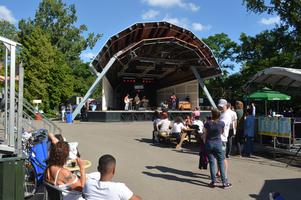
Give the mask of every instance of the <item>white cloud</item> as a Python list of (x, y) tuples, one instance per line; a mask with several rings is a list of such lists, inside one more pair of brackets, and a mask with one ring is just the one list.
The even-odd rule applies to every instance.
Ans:
[(192, 23), (192, 30), (197, 31), (204, 31), (212, 29), (211, 28), (211, 26), (209, 25), (206, 26), (201, 24), (202, 23)]
[(275, 17), (266, 18), (262, 18), (259, 22), (260, 23), (266, 25), (278, 24), (280, 21), (280, 17), (279, 16), (275, 16)]
[(168, 22), (187, 29), (189, 27), (189, 23), (187, 19), (185, 18), (181, 18), (171, 17), (167, 15), (166, 15), (164, 19), (162, 20)]
[(185, 0), (143, 0), (143, 2), (145, 2), (151, 6), (157, 7), (161, 7), (166, 8), (177, 6), (181, 8), (184, 8), (196, 12), (194, 11), (198, 11), (200, 7), (196, 5), (193, 3), (189, 2), (185, 2)]
[(142, 14), (142, 19), (145, 20), (149, 20), (153, 19), (159, 15), (159, 11), (153, 10), (151, 9), (146, 12)]
[(10, 10), (4, 6), (1, 6), (0, 4), (0, 19), (6, 20), (7, 21), (13, 24), (17, 21), (13, 16)]
[(82, 57), (88, 59), (93, 59), (96, 55), (97, 54), (90, 52), (86, 52), (88, 53), (84, 53), (83, 52)]

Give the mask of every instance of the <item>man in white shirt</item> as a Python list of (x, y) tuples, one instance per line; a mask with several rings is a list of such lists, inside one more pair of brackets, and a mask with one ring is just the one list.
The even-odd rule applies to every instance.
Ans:
[(161, 115), (161, 119), (157, 124), (157, 129), (159, 133), (159, 135), (165, 137), (170, 134), (170, 131), (171, 123), (168, 118), (168, 113), (166, 112), (162, 112)]
[(107, 155), (100, 156), (98, 166), (98, 170), (100, 173), (100, 179), (95, 176), (91, 176), (86, 182), (86, 184), (83, 190), (84, 195), (86, 200), (141, 200), (141, 198), (133, 193), (124, 183), (112, 182), (112, 179), (115, 173), (116, 159), (111, 155)]
[(227, 176), (228, 167), (228, 163), (226, 159), (226, 146), (228, 139), (230, 127), (231, 121), (232, 123), (232, 118), (231, 111), (227, 108), (227, 104), (228, 102), (224, 99), (220, 99), (218, 103), (218, 108), (221, 112), (220, 120), (224, 122), (225, 125), (223, 134), (221, 136), (222, 144), (222, 148), (224, 155), (224, 159), (225, 173)]
[(226, 158), (229, 158), (230, 153), (231, 154), (233, 139), (236, 133), (237, 121), (237, 116), (236, 112), (232, 110), (232, 107), (230, 102), (229, 104), (228, 102), (227, 107), (231, 114), (231, 122), (229, 132), (227, 144), (226, 153)]

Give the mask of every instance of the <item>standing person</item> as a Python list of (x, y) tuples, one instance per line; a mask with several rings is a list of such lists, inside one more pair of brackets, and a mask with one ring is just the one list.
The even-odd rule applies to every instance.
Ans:
[(130, 97), (128, 93), (124, 98), (124, 101), (125, 105), (124, 110), (127, 110), (125, 111), (129, 110)]
[(176, 104), (177, 98), (175, 94), (176, 93), (172, 93), (171, 97), (170, 95), (170, 100), (172, 108), (172, 110), (175, 110), (176, 108)]
[(256, 108), (254, 103), (251, 103), (252, 114), (255, 118), (256, 114)]
[(253, 153), (253, 147), (254, 133), (255, 117), (254, 117), (251, 109), (248, 109), (246, 112), (246, 118), (244, 122), (244, 132), (246, 139), (246, 153), (247, 157), (251, 157), (251, 156)]
[[(220, 99), (218, 103), (218, 108), (221, 112), (220, 120), (224, 122), (225, 126), (224, 127), (223, 132), (221, 136), (222, 144), (223, 155), (225, 158), (226, 154), (226, 147), (228, 139), (230, 127), (230, 125), (232, 121), (232, 117), (231, 112), (228, 108), (227, 106), (228, 102), (224, 99)], [(225, 171), (226, 177), (227, 175), (228, 167), (228, 163), (226, 157), (224, 160)]]
[(63, 103), (61, 106), (61, 113), (62, 121), (64, 122), (65, 121), (65, 117), (66, 107)]
[(134, 105), (135, 103), (134, 107), (135, 105), (135, 110), (139, 110), (140, 104), (140, 99), (138, 94), (138, 92), (134, 98)]
[(215, 187), (216, 185), (216, 170), (215, 163), (217, 160), (218, 167), (220, 171), (223, 187), (226, 188), (230, 187), (231, 185), (227, 180), (224, 165), (224, 154), (222, 145), (222, 141), (221, 137), (223, 133), (225, 127), (225, 123), (224, 122), (220, 120), (220, 111), (214, 108), (211, 112), (212, 116), (212, 119), (207, 121), (204, 126), (204, 130), (206, 137), (206, 141), (205, 145), (206, 151), (208, 155), (210, 168), (211, 183), (208, 185), (211, 187)]
[(236, 101), (235, 106), (235, 111), (237, 115), (237, 128), (235, 137), (235, 141), (237, 148), (237, 153), (241, 158), (242, 154), (243, 145), (244, 135), (244, 120), (243, 103), (240, 101)]
[(100, 157), (97, 168), (100, 173), (100, 177), (93, 176), (88, 179), (86, 184), (84, 188), (85, 199), (88, 200), (141, 200), (141, 197), (136, 195), (123, 183), (117, 182), (113, 182), (112, 180), (115, 174), (116, 168), (116, 159), (111, 155), (107, 154)]
[(231, 122), (229, 132), (227, 144), (226, 153), (226, 158), (229, 158), (230, 153), (231, 154), (233, 139), (236, 133), (237, 121), (237, 116), (236, 112), (232, 110), (231, 102), (227, 104), (228, 109), (231, 113)]

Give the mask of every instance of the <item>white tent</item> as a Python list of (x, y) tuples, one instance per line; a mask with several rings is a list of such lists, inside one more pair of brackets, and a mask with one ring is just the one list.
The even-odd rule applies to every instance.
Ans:
[(297, 69), (280, 67), (272, 67), (261, 71), (254, 75), (251, 79), (247, 84), (248, 85), (253, 82), (260, 83), (265, 83), (273, 85), (278, 85), (287, 87), (301, 87), (301, 69)]

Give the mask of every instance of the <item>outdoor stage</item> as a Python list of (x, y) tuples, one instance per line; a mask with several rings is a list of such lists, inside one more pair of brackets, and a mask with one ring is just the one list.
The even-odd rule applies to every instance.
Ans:
[[(115, 111), (91, 111), (87, 112), (87, 118), (89, 122), (111, 122), (132, 121), (150, 121), (153, 119), (154, 111), (150, 110), (140, 111), (129, 110), (131, 111), (117, 110), (113, 110)], [(184, 118), (185, 115), (192, 115), (192, 111), (189, 110), (185, 111), (176, 110), (172, 111), (168, 111), (169, 117), (170, 120), (174, 120), (175, 118), (179, 116), (183, 118)], [(211, 113), (210, 111), (201, 111), (201, 119), (203, 119)]]

